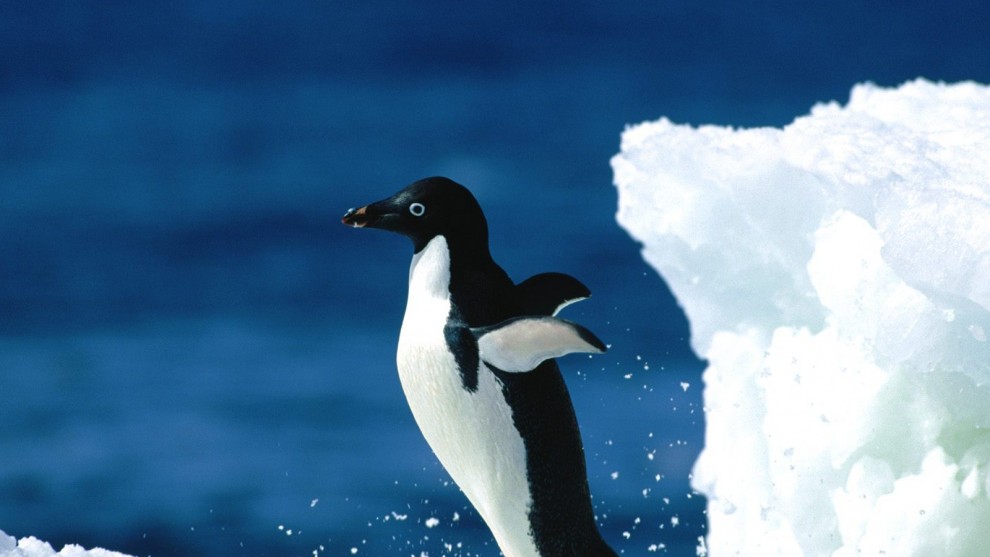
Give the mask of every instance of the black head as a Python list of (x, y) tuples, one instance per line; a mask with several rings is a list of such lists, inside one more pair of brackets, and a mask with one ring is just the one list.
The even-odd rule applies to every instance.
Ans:
[(479, 204), (467, 188), (449, 179), (441, 177), (432, 177), (417, 181), (390, 197), (357, 209), (351, 209), (342, 217), (342, 223), (349, 226), (375, 228), (397, 232), (410, 238), (414, 244), (415, 251), (419, 252), (433, 237), (444, 235), (449, 242), (455, 239), (460, 242), (475, 243), (487, 250), (487, 224)]

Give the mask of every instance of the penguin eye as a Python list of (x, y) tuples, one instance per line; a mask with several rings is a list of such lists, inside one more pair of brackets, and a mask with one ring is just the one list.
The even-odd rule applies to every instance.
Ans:
[(409, 207), (409, 211), (413, 216), (418, 217), (422, 217), (426, 210), (426, 208), (422, 203), (414, 202)]

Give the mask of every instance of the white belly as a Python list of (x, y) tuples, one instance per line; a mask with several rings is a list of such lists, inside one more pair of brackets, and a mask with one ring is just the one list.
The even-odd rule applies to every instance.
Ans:
[(528, 513), (531, 502), (527, 482), (524, 444), (513, 424), (510, 409), (503, 397), (500, 382), (482, 363), (478, 373), (478, 387), (474, 393), (465, 389), (454, 357), (447, 347), (443, 332), (450, 309), (449, 288), (449, 255), (444, 237), (437, 237), (414, 257), (410, 271), (409, 297), (399, 339), (397, 365), (401, 384), (415, 419), (427, 441), (445, 468), (486, 522), (506, 557), (539, 557), (529, 531)]

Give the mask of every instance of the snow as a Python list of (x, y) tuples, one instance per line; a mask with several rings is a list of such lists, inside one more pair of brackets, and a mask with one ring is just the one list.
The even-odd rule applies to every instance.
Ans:
[(0, 557), (126, 557), (131, 557), (125, 554), (98, 548), (87, 550), (77, 545), (66, 545), (61, 551), (55, 552), (50, 544), (32, 537), (27, 537), (17, 540), (0, 529)]
[(703, 546), (712, 557), (733, 555), (850, 557), (855, 555), (940, 556), (985, 556), (985, 524), (990, 523), (990, 343), (990, 87), (974, 83), (942, 84), (919, 79), (891, 89), (865, 84), (854, 86), (848, 104), (823, 103), (782, 129), (679, 125), (663, 119), (626, 129), (620, 153), (611, 161), (619, 194), (618, 222), (643, 245), (643, 257), (662, 274), (689, 318), (692, 349), (709, 363), (705, 372), (706, 444), (694, 468), (693, 486), (708, 497), (709, 534)]

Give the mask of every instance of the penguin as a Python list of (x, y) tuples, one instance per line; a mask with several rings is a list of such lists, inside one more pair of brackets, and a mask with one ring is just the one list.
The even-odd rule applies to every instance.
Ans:
[(346, 212), (341, 223), (358, 228), (375, 228), (402, 234), (413, 242), (413, 255), (409, 270), (408, 298), (399, 336), (396, 360), (400, 382), (415, 421), (437, 458), (486, 523), (505, 557), (615, 557), (596, 527), (587, 478), (584, 451), (573, 406), (555, 358), (572, 353), (603, 353), (607, 347), (586, 328), (555, 316), (563, 307), (591, 296), (589, 290), (575, 278), (561, 273), (542, 273), (516, 284), (490, 255), (487, 221), (477, 200), (467, 188), (445, 177), (429, 177), (415, 182), (386, 199)]

